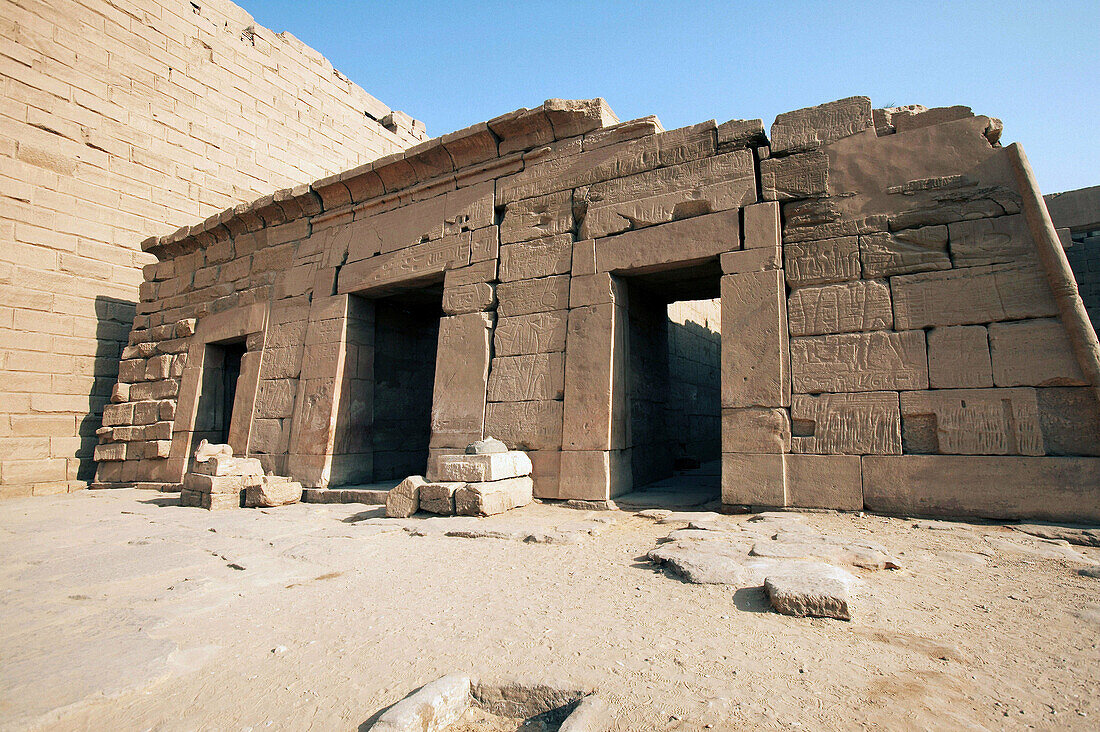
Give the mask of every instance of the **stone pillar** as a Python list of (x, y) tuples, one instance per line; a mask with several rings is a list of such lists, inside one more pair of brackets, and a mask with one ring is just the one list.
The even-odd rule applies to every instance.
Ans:
[(472, 312), (440, 318), (431, 421), (431, 453), (461, 452), (466, 445), (483, 437), (485, 428), (486, 394), (490, 361), (490, 341), (494, 317), (488, 312)]

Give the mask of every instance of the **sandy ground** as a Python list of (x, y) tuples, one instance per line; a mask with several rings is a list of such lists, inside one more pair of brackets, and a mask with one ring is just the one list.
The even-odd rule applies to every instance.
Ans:
[[(931, 529), (906, 519), (814, 513), (803, 518), (815, 530), (853, 538), (875, 538), (902, 560), (901, 570), (867, 572), (853, 603), (853, 622), (794, 618), (772, 613), (761, 590), (686, 583), (645, 561), (645, 554), (673, 528), (622, 510), (603, 534), (574, 546), (408, 534), (402, 527), (419, 519), (380, 525), (371, 507), (298, 505), (278, 509), (214, 512), (179, 507), (174, 497), (139, 491), (113, 491), (5, 501), (0, 511), (0, 729), (352, 730), (417, 687), (447, 673), (596, 687), (614, 709), (616, 730), (663, 730), (767, 728), (1096, 729), (1100, 722), (1100, 579), (1079, 575), (1077, 569), (1100, 560), (1100, 549), (1057, 546), (1003, 526), (958, 524)], [(534, 505), (483, 524), (544, 530), (596, 516), (556, 506)]]

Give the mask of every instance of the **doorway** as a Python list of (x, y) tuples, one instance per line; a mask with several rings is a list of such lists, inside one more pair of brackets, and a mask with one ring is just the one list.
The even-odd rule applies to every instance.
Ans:
[(204, 350), (201, 384), (196, 413), (193, 440), (196, 446), (203, 438), (213, 444), (228, 444), (242, 359), (246, 351), (245, 341), (241, 340), (207, 344)]

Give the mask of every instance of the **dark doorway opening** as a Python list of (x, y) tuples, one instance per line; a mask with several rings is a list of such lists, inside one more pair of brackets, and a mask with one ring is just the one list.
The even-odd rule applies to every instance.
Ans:
[(197, 408), (193, 440), (196, 445), (203, 439), (216, 444), (228, 444), (238, 381), (240, 375), (242, 358), (247, 350), (243, 340), (228, 342), (206, 344), (203, 362), (202, 380)]

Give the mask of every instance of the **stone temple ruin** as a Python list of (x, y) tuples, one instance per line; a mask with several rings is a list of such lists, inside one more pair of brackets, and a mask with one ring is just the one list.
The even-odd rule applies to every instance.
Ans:
[(535, 498), (606, 502), (687, 467), (721, 460), (722, 504), (1100, 521), (1100, 349), (1028, 165), (1018, 145), (999, 146), (1000, 122), (960, 107), (877, 109), (863, 96), (779, 115), (767, 135), (760, 120), (713, 121), (665, 132), (654, 117), (620, 123), (602, 100), (548, 101), (433, 140), (315, 183), (281, 191), (143, 244), (160, 262), (147, 267), (137, 313), (95, 453), (98, 485), (136, 484), (178, 490), (200, 439), (231, 444), (235, 455), (258, 459), (265, 470), (319, 490), (399, 481), (482, 438), (494, 437), (530, 456)]

